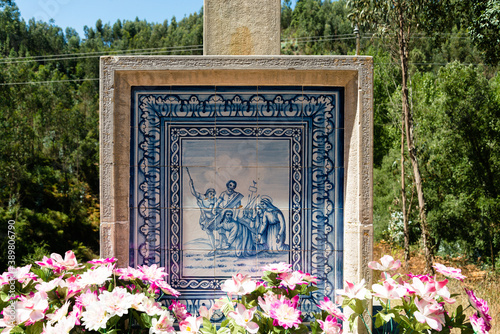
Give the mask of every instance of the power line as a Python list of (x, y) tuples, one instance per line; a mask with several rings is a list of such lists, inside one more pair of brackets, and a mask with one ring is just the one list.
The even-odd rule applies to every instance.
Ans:
[(11, 86), (18, 85), (37, 84), (47, 84), (51, 83), (72, 82), (77, 82), (90, 81), (94, 81), (101, 80), (98, 78), (86, 78), (84, 79), (74, 79), (56, 80), (40, 81), (20, 82), (4, 83), (0, 83), (0, 86)]
[(188, 48), (194, 48), (203, 47), (202, 43), (197, 45), (176, 46), (168, 47), (154, 48), (132, 49), (117, 50), (99, 51), (90, 52), (72, 53), (67, 53), (51, 55), (37, 56), (31, 56), (19, 57), (7, 58), (10, 60), (29, 60), (46, 59), (56, 57), (78, 56), (87, 55), (95, 55), (99, 54), (102, 55), (106, 55), (110, 53), (125, 52), (151, 51), (160, 50), (168, 50)]
[[(133, 55), (140, 53), (134, 50), (128, 51), (124, 51), (126, 52), (122, 54), (116, 53), (122, 50), (119, 51), (114, 51), (104, 52), (101, 54), (97, 55), (75, 56), (71, 56), (71, 54), (67, 54), (67, 57), (51, 58), (28, 59), (22, 60), (16, 60), (12, 61), (8, 60), (4, 61), (0, 61), (0, 64), (8, 64), (19, 63), (36, 62), (57, 61), (64, 60), (81, 59), (98, 58), (104, 55), (112, 55), (111, 53), (115, 53), (114, 55)], [(188, 48), (178, 47), (177, 49), (167, 50), (162, 50), (161, 48), (155, 49), (159, 51), (153, 51), (147, 53), (149, 54), (169, 53), (180, 52), (185, 52), (202, 51), (203, 49), (202, 47), (196, 48)]]

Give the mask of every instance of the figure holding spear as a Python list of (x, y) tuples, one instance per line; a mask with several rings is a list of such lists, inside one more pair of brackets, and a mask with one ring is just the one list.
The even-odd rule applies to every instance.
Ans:
[(187, 173), (190, 179), (189, 183), (191, 192), (196, 199), (200, 210), (200, 216), (199, 223), (202, 229), (207, 233), (210, 243), (212, 250), (209, 255), (213, 254), (216, 248), (216, 239), (214, 233), (215, 228), (216, 230), (216, 223), (215, 225), (217, 215), (215, 210), (216, 204), (216, 193), (214, 188), (208, 188), (204, 194), (198, 193), (195, 189), (193, 180), (191, 176), (188, 168), (186, 166)]

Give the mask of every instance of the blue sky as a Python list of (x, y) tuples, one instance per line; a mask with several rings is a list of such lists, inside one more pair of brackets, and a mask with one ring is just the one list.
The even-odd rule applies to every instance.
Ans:
[(178, 21), (192, 13), (200, 11), (203, 5), (203, 0), (145, 0), (139, 1), (123, 0), (16, 0), (15, 1), (20, 10), (22, 16), (26, 22), (31, 18), (47, 22), (53, 18), (55, 25), (64, 29), (67, 27), (75, 28), (81, 37), (84, 38), (83, 29), (84, 25), (94, 27), (97, 20), (100, 19), (105, 23), (109, 23), (113, 24), (118, 19), (124, 20), (145, 19), (149, 22), (163, 23), (166, 18), (170, 21), (174, 15)]
[(135, 1), (127, 0), (19, 0), (15, 0), (25, 21), (33, 18), (47, 22), (53, 18), (55, 25), (64, 29), (67, 27), (75, 28), (81, 37), (84, 37), (83, 28), (85, 25), (93, 27), (99, 18), (105, 23), (109, 23), (113, 24), (118, 19), (124, 20), (145, 19), (149, 22), (162, 22), (166, 19), (170, 21), (173, 16), (178, 20), (193, 13), (201, 10), (203, 5), (203, 0), (158, 0), (154, 1), (150, 0)]

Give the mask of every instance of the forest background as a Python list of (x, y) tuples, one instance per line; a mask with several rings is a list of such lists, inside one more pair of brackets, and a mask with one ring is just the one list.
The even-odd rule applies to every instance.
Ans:
[[(404, 247), (404, 220), (407, 220), (407, 242), (414, 251), (422, 247), (422, 228), (414, 173), (408, 151), (402, 148), (402, 119), (403, 77), (407, 77), (408, 104), (412, 117), (412, 132), (425, 201), (425, 210), (431, 243), (427, 245), (435, 255), (459, 257), (493, 272), (500, 264), (500, 77), (498, 64), (500, 59), (500, 1), (454, 0), (380, 1), (386, 8), (372, 8), (369, 1), (299, 0), (293, 8), (289, 0), (282, 3), (281, 23), (282, 55), (355, 55), (358, 41), (359, 54), (374, 56), (374, 225), (376, 241), (386, 240), (394, 247)], [(203, 10), (177, 21), (174, 17), (159, 24), (137, 19), (105, 24), (100, 20), (84, 29), (84, 37), (71, 28), (63, 30), (52, 22), (24, 21), (14, 1), (0, 0), (0, 250), (0, 271), (6, 270), (8, 221), (15, 220), (16, 260), (20, 266), (54, 252), (62, 254), (72, 248), (82, 260), (94, 257), (99, 253), (99, 56), (104, 55), (174, 55), (202, 55)], [(406, 40), (408, 67), (407, 75), (402, 72), (398, 23), (385, 16), (395, 5), (401, 5), (406, 13), (413, 13)]]

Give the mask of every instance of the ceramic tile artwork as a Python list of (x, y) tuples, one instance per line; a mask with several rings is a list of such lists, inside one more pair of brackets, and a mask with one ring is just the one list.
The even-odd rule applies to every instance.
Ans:
[(233, 274), (239, 272), (259, 277), (262, 265), (277, 262), (292, 263), (293, 269), (310, 272), (320, 279), (319, 291), (302, 304), (306, 313), (314, 309), (315, 299), (325, 294), (332, 297), (336, 288), (342, 285), (343, 223), (342, 219), (344, 174), (343, 157), (343, 88), (290, 86), (278, 87), (161, 86), (157, 87), (133, 87), (131, 120), (130, 235), (130, 266), (156, 264), (167, 268), (169, 283), (181, 292), (191, 310), (201, 303), (209, 304), (212, 299), (221, 296), (220, 285)]

